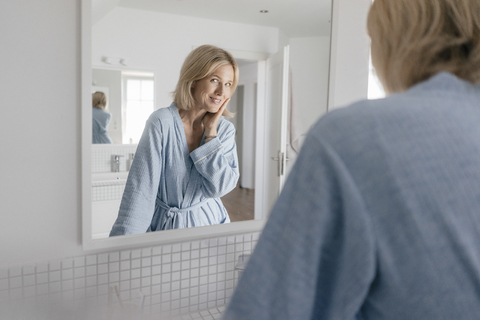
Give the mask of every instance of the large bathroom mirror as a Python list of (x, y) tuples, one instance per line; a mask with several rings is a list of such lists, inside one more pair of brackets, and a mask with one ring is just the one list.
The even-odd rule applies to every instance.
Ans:
[[(261, 229), (272, 205), (279, 192), (307, 132), (317, 119), (327, 111), (330, 56), (330, 43), (332, 0), (261, 0), (249, 3), (227, 0), (220, 2), (209, 0), (184, 1), (118, 0), (82, 0), (82, 70), (83, 100), (94, 91), (104, 91), (108, 97), (107, 111), (113, 115), (108, 128), (112, 144), (91, 144), (91, 108), (86, 100), (82, 104), (82, 141), (83, 243), (86, 250), (131, 246), (143, 243), (176, 241), (208, 236), (255, 231)], [(130, 161), (134, 156), (139, 135), (139, 125), (151, 111), (169, 106), (182, 63), (191, 50), (203, 44), (212, 44), (230, 51), (238, 61), (240, 69), (240, 82), (228, 108), (237, 114), (230, 120), (236, 128), (236, 139), (241, 177), (238, 188), (222, 199), (233, 223), (109, 238), (108, 232), (117, 213)], [(128, 93), (134, 87), (139, 90), (135, 97), (142, 96), (142, 84), (150, 94), (145, 102), (129, 102)], [(147, 106), (133, 116), (128, 103)], [(136, 123), (136, 129), (131, 129), (128, 123)]]

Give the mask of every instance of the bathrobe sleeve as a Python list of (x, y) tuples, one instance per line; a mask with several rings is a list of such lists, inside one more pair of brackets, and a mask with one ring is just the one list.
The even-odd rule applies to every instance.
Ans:
[(117, 219), (111, 231), (110, 236), (145, 233), (149, 229), (155, 209), (156, 200), (161, 176), (161, 170), (163, 161), (162, 154), (162, 129), (160, 120), (154, 112), (147, 121), (144, 131), (138, 145), (132, 165), (128, 176)]
[(193, 161), (196, 168), (202, 178), (202, 191), (206, 198), (216, 198), (221, 197), (235, 188), (239, 177), (239, 172), (237, 154), (235, 140), (235, 129), (233, 125), (227, 121), (222, 119), (221, 127), (219, 129), (217, 137), (213, 139), (191, 152), (190, 156)]
[(277, 320), (312, 319), (353, 319), (360, 309), (369, 289), (375, 274), (375, 244), (371, 223), (361, 196), (350, 174), (333, 148), (308, 135), (291, 173), (241, 278), (223, 318), (225, 320), (252, 319), (260, 320), (273, 319)]

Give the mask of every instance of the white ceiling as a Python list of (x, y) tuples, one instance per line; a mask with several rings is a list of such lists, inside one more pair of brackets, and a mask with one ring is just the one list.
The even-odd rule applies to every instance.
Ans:
[[(276, 27), (281, 29), (288, 37), (328, 36), (330, 31), (331, 0), (119, 0), (118, 6), (187, 16), (257, 25)], [(260, 10), (268, 10), (268, 13), (260, 13)]]

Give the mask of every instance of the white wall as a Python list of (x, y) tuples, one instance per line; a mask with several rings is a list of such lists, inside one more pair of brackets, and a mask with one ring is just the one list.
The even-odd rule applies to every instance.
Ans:
[(78, 255), (82, 254), (81, 240), (80, 147), (80, 2), (76, 0), (49, 1), (0, 1), (0, 63), (1, 67), (0, 78), (0, 141), (2, 152), (0, 163), (0, 266), (12, 265)]
[(278, 49), (280, 31), (276, 28), (251, 25), (188, 17), (169, 14), (117, 7), (97, 23), (92, 30), (92, 65), (97, 66), (105, 65), (102, 61), (103, 56), (123, 58), (127, 59), (129, 69), (151, 71), (155, 72), (156, 104), (157, 108), (169, 106), (171, 102), (170, 92), (174, 90), (177, 82), (181, 66), (185, 58), (193, 47), (205, 44), (211, 44), (233, 51), (245, 51), (267, 53), (275, 53)]

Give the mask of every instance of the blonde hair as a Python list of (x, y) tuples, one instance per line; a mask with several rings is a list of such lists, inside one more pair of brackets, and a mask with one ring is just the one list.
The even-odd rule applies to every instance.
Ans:
[(96, 91), (98, 92), (93, 93), (92, 96), (92, 106), (95, 108), (101, 109), (105, 109), (107, 104), (107, 100), (106, 95), (102, 92)]
[[(230, 91), (232, 96), (237, 86), (239, 77), (239, 71), (237, 63), (230, 53), (218, 47), (210, 45), (202, 45), (191, 52), (187, 57), (180, 71), (180, 77), (175, 90), (173, 93), (173, 99), (178, 108), (189, 110), (194, 106), (195, 102), (192, 92), (192, 84), (197, 81), (205, 78), (213, 73), (218, 68), (225, 65), (230, 65), (233, 67), (234, 77)], [(232, 117), (234, 114), (225, 109), (222, 115)]]
[(480, 83), (480, 0), (374, 0), (368, 15), (367, 27), (371, 42), (372, 63), (382, 84), (387, 92), (401, 92), (441, 71), (446, 71), (472, 83)]

